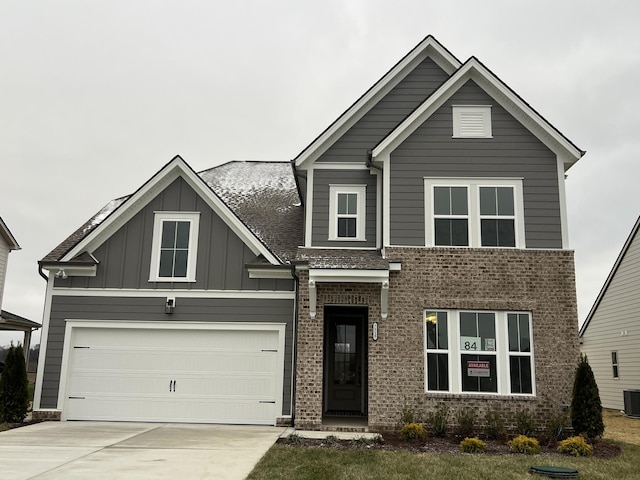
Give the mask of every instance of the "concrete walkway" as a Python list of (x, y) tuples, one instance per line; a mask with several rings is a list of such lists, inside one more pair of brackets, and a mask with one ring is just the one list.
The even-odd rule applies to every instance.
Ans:
[(286, 429), (273, 427), (182, 424), (119, 423), (107, 422), (45, 422), (0, 433), (0, 476), (3, 480), (100, 479), (170, 479), (189, 480), (196, 479), (241, 480), (248, 475), (260, 459)]

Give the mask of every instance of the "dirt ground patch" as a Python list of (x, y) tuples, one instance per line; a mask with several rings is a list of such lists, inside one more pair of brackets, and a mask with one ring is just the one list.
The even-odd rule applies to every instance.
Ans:
[(608, 409), (603, 409), (603, 419), (605, 426), (604, 438), (637, 445), (640, 445), (640, 418), (634, 418), (626, 417), (622, 412)]

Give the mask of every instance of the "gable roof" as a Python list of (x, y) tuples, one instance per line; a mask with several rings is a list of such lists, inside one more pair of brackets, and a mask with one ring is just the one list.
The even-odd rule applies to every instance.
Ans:
[(424, 39), (394, 66), (326, 129), (309, 145), (291, 161), (297, 168), (308, 162), (314, 161), (320, 156), (388, 93), (420, 63), (428, 57), (434, 60), (449, 76), (460, 67), (461, 62), (433, 37), (429, 35)]
[(609, 274), (593, 305), (590, 310), (584, 323), (580, 329), (579, 333), (579, 337), (583, 336), (588, 326), (612, 281), (626, 254), (633, 242), (636, 235), (640, 229), (640, 218), (639, 216), (629, 235)]
[[(209, 205), (257, 256), (263, 256), (271, 265), (286, 262), (293, 258), (292, 244), (298, 245), (301, 234), (297, 235), (295, 226), (291, 226), (302, 214), (289, 162), (232, 162), (197, 174), (180, 156), (176, 156), (133, 194), (113, 200), (109, 203), (40, 261), (41, 266), (61, 262), (84, 262), (87, 258), (86, 252), (92, 252), (138, 212), (158, 193), (178, 177), (182, 177)], [(255, 207), (258, 202), (262, 198), (262, 204), (270, 208), (263, 208), (262, 215), (258, 214)], [(278, 233), (274, 225), (279, 223), (283, 230)]]
[(8, 245), (9, 250), (17, 250), (21, 249), (15, 238), (0, 216), (0, 234), (5, 240)]
[(475, 57), (471, 57), (446, 81), (372, 150), (372, 158), (389, 153), (398, 146), (469, 80), (473, 80), (488, 93), (504, 108), (546, 145), (555, 152), (562, 152), (566, 170), (583, 156), (585, 152), (581, 150), (560, 132)]

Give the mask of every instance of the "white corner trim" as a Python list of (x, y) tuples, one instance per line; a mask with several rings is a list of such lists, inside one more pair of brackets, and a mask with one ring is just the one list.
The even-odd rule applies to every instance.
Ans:
[(390, 205), (390, 191), (391, 171), (390, 152), (381, 153), (379, 160), (382, 161), (383, 167), (383, 182), (382, 180), (383, 194), (382, 222), (383, 248), (390, 245)]
[(313, 169), (309, 169), (307, 172), (306, 193), (305, 218), (305, 231), (304, 246), (308, 248), (312, 245), (312, 232), (313, 208), (314, 210), (313, 201), (314, 179)]
[(36, 381), (34, 393), (33, 406), (34, 411), (40, 409), (44, 374), (44, 366), (48, 348), (48, 335), (50, 326), (50, 322), (52, 299), (54, 280), (53, 276), (49, 276), (46, 288), (45, 299), (43, 311), (41, 335), (40, 343), (39, 360), (37, 366)]
[(558, 155), (557, 160), (558, 184), (559, 202), (561, 222), (561, 227), (562, 249), (570, 249), (568, 225), (568, 219), (566, 195), (565, 174), (565, 160), (562, 155)]

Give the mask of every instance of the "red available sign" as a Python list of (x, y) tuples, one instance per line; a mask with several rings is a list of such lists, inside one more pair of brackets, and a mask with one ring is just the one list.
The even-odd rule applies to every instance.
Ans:
[(467, 361), (467, 375), (474, 377), (490, 377), (490, 361)]

